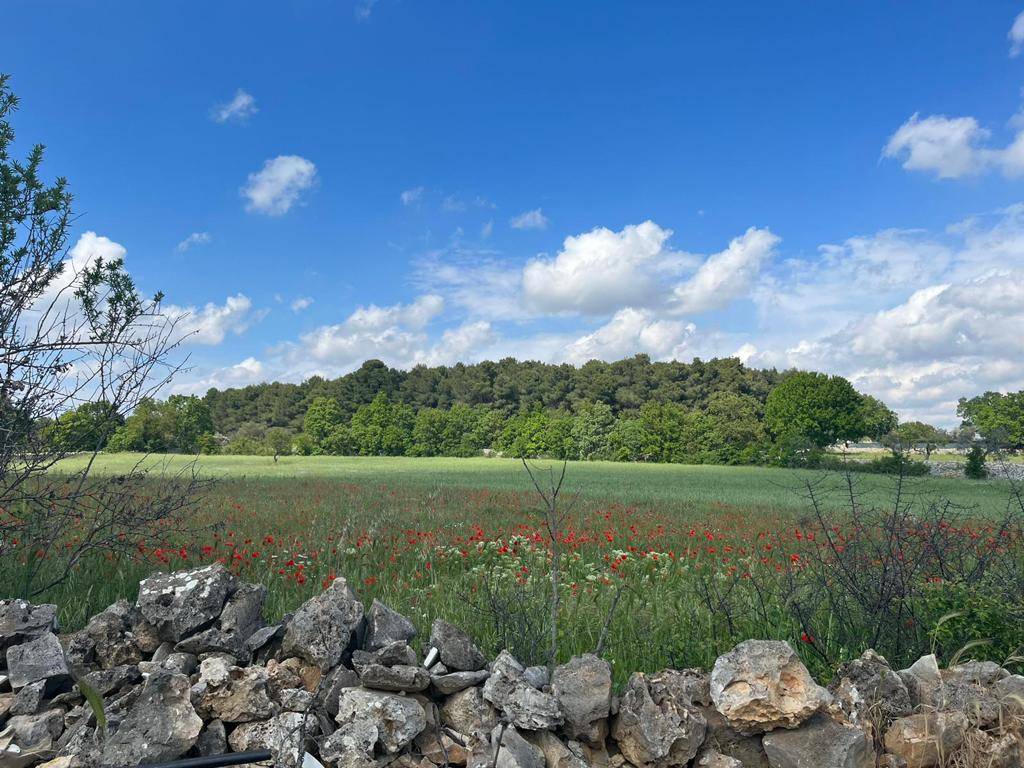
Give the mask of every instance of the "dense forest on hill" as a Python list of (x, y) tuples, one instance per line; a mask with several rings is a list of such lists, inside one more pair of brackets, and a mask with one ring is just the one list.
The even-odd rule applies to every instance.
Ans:
[(606, 403), (615, 415), (636, 411), (647, 402), (678, 404), (688, 409), (703, 408), (714, 394), (723, 392), (747, 395), (763, 403), (781, 375), (776, 371), (747, 368), (736, 357), (692, 362), (653, 362), (643, 354), (615, 362), (591, 361), (579, 367), (511, 359), (437, 367), (417, 366), (407, 371), (389, 367), (377, 359), (366, 361), (359, 369), (333, 380), (313, 377), (300, 384), (266, 383), (225, 390), (210, 389), (202, 399), (209, 408), (215, 433), (231, 437), (247, 424), (301, 429), (307, 409), (318, 396), (334, 399), (347, 419), (361, 406), (371, 403), (378, 394), (384, 393), (390, 402), (408, 405), (416, 412), (424, 408), (449, 409), (452, 405), (486, 406), (506, 417), (539, 409), (574, 411), (583, 403)]
[[(60, 449), (196, 453), (472, 456), (491, 451), (514, 456), (694, 463), (820, 465), (829, 445), (865, 437), (882, 441), (900, 456), (906, 447), (928, 455), (933, 447), (953, 439), (949, 433), (918, 421), (900, 424), (895, 413), (875, 398), (858, 392), (846, 378), (811, 372), (750, 369), (734, 358), (654, 363), (644, 354), (614, 362), (591, 361), (582, 366), (510, 360), (400, 370), (371, 359), (351, 373), (332, 380), (314, 377), (299, 384), (267, 383), (225, 390), (212, 389), (202, 396), (171, 395), (165, 401), (143, 399), (128, 417), (114, 416), (104, 402), (87, 403), (40, 427)], [(987, 393), (960, 403), (964, 437), (978, 432), (992, 444), (1018, 449), (1024, 442), (1024, 394)], [(903, 460), (883, 463), (882, 470), (901, 469)]]

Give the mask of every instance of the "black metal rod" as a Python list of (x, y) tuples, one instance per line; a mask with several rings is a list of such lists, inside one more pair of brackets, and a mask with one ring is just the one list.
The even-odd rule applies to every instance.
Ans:
[(268, 751), (252, 751), (248, 752), (232, 753), (184, 759), (165, 763), (140, 765), (139, 768), (217, 768), (224, 766), (242, 765), (252, 763), (263, 762), (272, 759), (272, 753)]

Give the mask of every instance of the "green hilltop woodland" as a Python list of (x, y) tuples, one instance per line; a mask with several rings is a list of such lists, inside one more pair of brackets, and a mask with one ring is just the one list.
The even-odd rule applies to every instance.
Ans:
[[(614, 362), (591, 361), (581, 366), (510, 360), (399, 370), (372, 359), (353, 372), (332, 380), (314, 376), (300, 384), (273, 382), (226, 390), (210, 389), (203, 397), (174, 395), (163, 401), (144, 400), (126, 420), (111, 418), (103, 403), (88, 403), (45, 426), (60, 449), (194, 453), (473, 456), (488, 449), (512, 456), (638, 461), (734, 464), (770, 463), (805, 464), (822, 461), (822, 449), (841, 441), (904, 435), (903, 440), (945, 442), (947, 434), (919, 422), (898, 426), (895, 414), (875, 398), (858, 393), (845, 378), (810, 372), (753, 369), (734, 358), (654, 363), (644, 354)], [(1024, 394), (988, 393), (960, 403), (958, 411), (966, 424), (1014, 449), (1024, 445)]]

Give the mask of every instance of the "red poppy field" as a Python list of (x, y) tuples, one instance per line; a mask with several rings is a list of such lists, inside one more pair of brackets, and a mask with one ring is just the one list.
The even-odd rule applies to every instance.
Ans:
[[(911, 658), (939, 643), (944, 649), (979, 637), (976, 617), (941, 618), (969, 606), (963, 587), (968, 562), (998, 563), (1002, 574), (1019, 572), (1024, 555), (1018, 528), (980, 515), (961, 517), (957, 524), (910, 516), (894, 559), (911, 575), (898, 635), (871, 633), (880, 616), (859, 615), (847, 592), (868, 587), (843, 583), (844, 560), (857, 564), (857, 572), (892, 569), (878, 549), (878, 536), (836, 511), (824, 519), (799, 498), (786, 508), (681, 498), (633, 504), (584, 493), (559, 528), (555, 544), (561, 554), (559, 628), (559, 653), (565, 656), (594, 649), (603, 633), (608, 656), (619, 670), (706, 665), (740, 638), (769, 637), (790, 640), (810, 664), (820, 666), (878, 644), (891, 654)], [(348, 578), (367, 602), (376, 597), (408, 616), (424, 631), (438, 615), (469, 630), (489, 652), (506, 645), (527, 661), (541, 661), (546, 649), (552, 544), (537, 494), (526, 490), (507, 490), (317, 479), (222, 479), (205, 492), (188, 535), (163, 536), (157, 531), (124, 554), (93, 558), (78, 564), (69, 581), (41, 597), (60, 605), (65, 626), (72, 627), (121, 596), (133, 597), (138, 580), (148, 573), (222, 562), (244, 579), (269, 586), (268, 619), (278, 618), (338, 577)], [(993, 645), (992, 655), (1003, 655), (1013, 636)], [(1009, 604), (1007, 622), (1020, 608)], [(38, 553), (21, 552), (23, 563)], [(969, 586), (976, 598), (980, 581)], [(952, 567), (951, 549), (961, 566)]]

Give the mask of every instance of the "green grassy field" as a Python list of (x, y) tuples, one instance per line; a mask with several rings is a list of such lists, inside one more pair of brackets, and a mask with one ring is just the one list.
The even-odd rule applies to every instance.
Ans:
[[(362, 485), (374, 484), (392, 487), (483, 489), (494, 491), (530, 491), (530, 481), (520, 462), (513, 459), (302, 456), (282, 456), (276, 462), (269, 456), (184, 456), (119, 453), (99, 456), (94, 470), (109, 473), (125, 472), (140, 462), (156, 471), (175, 472), (195, 460), (204, 477), (265, 482), (306, 478)], [(834, 489), (838, 498), (844, 479), (838, 473), (759, 467), (736, 467), (707, 465), (629, 464), (614, 462), (569, 462), (566, 487), (589, 498), (633, 505), (688, 506), (697, 509), (713, 504), (739, 508), (806, 511), (806, 482), (820, 484), (821, 490)], [(1004, 482), (916, 476), (903, 481), (910, 492), (926, 498), (940, 496), (961, 505), (975, 507), (983, 514), (998, 512), (1005, 507), (1007, 488)], [(890, 498), (895, 480), (890, 476), (862, 474), (854, 476), (865, 503), (883, 504)], [(84, 459), (68, 458), (57, 469), (73, 470), (81, 467)], [(532, 466), (555, 467), (556, 463), (535, 462)]]
[[(163, 526), (132, 535), (125, 552), (81, 561), (68, 581), (34, 598), (59, 605), (63, 626), (73, 629), (119, 597), (134, 598), (139, 579), (157, 570), (175, 570), (220, 561), (243, 579), (268, 585), (267, 618), (273, 620), (294, 609), (339, 576), (350, 580), (367, 603), (376, 597), (408, 616), (424, 634), (436, 616), (466, 628), (490, 655), (507, 646), (526, 663), (544, 662), (551, 546), (539, 501), (520, 462), (506, 459), (283, 457), (208, 456), (197, 459), (200, 474), (214, 479), (188, 516), (192, 529), (170, 533)], [(811, 587), (829, 580), (807, 566), (823, 553), (832, 529), (822, 528), (804, 497), (808, 480), (827, 501), (836, 526), (846, 526), (842, 475), (772, 468), (574, 462), (568, 466), (566, 488), (581, 495), (558, 532), (562, 551), (559, 628), (561, 656), (593, 650), (612, 604), (618, 606), (609, 625), (607, 652), (621, 683), (630, 671), (707, 665), (736, 642), (751, 637), (788, 639), (814, 669), (824, 674), (834, 659), (849, 658), (865, 650), (872, 618), (842, 627)], [(971, 510), (962, 528), (913, 532), (907, 546), (931, 548), (936, 534), (970, 559), (993, 539), (991, 523), (1007, 506), (1007, 483), (923, 477), (905, 480), (904, 497), (925, 509), (930, 500), (946, 499)], [(909, 644), (873, 643), (897, 663), (908, 662), (934, 645), (928, 633), (939, 616), (980, 604), (976, 592), (947, 592), (925, 571), (917, 576), (930, 597)], [(117, 454), (98, 457), (95, 472), (121, 474), (141, 461), (152, 470), (149, 483), (189, 465), (191, 457)], [(891, 505), (894, 477), (854, 474), (862, 505)], [(26, 545), (17, 557), (0, 563), (0, 582), (10, 591), (24, 568), (40, 556)], [(946, 622), (949, 635), (938, 648), (958, 647), (977, 636), (972, 618)], [(809, 619), (797, 620), (789, 607), (795, 584), (815, 607)], [(1007, 539), (1006, 554), (1019, 558), (1020, 539)], [(81, 469), (83, 459), (69, 459), (57, 471)], [(558, 464), (538, 463), (542, 473)], [(41, 557), (61, 559), (59, 549)], [(871, 555), (864, 567), (876, 568)]]

